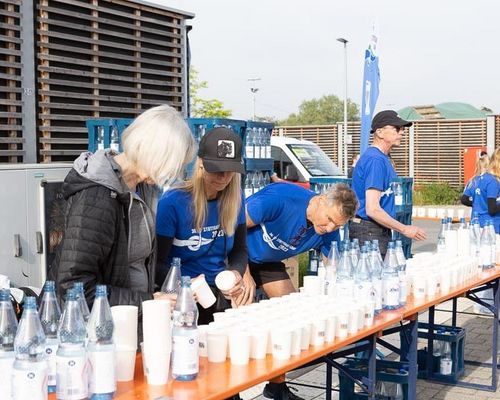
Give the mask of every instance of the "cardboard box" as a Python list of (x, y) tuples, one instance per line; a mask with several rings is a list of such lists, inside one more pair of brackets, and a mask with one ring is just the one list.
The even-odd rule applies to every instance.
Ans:
[(299, 284), (299, 261), (297, 256), (286, 259), (282, 261), (285, 264), (286, 270), (291, 280), (293, 285), (298, 292)]

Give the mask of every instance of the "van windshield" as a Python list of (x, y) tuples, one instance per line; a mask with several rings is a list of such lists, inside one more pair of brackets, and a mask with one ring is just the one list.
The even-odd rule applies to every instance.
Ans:
[(336, 176), (343, 175), (342, 171), (338, 168), (328, 156), (317, 146), (313, 144), (287, 144), (288, 147), (311, 176)]

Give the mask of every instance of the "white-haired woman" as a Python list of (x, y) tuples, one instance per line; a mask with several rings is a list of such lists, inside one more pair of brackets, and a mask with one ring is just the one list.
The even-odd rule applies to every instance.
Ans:
[[(195, 164), (192, 178), (179, 188), (173, 189), (165, 193), (159, 201), (157, 218), (158, 264), (156, 282), (160, 286), (166, 276), (172, 257), (180, 257), (182, 275), (196, 276), (203, 274), (217, 297), (217, 303), (206, 311), (199, 307), (199, 324), (205, 324), (213, 320), (213, 313), (231, 307), (224, 297), (229, 297), (238, 305), (252, 302), (255, 286), (249, 274), (244, 277), (249, 283), (244, 285), (242, 280), (247, 264), (246, 227), (241, 187), (241, 174), (245, 172), (241, 156), (242, 144), (240, 137), (227, 128), (216, 128), (205, 135), (199, 145), (198, 158)], [(237, 284), (230, 292), (222, 293), (215, 287), (215, 278), (218, 273), (227, 269), (233, 271), (236, 277)]]
[(118, 154), (109, 149), (83, 153), (74, 163), (63, 184), (63, 192), (67, 205), (63, 237), (49, 274), (56, 282), (60, 297), (78, 280), (84, 283), (86, 299), (89, 305), (93, 302), (96, 284), (107, 284), (110, 305), (141, 305), (143, 300), (153, 299), (156, 260), (155, 221), (159, 188), (174, 181), (195, 154), (195, 143), (188, 127), (179, 112), (166, 104), (149, 109), (136, 118), (122, 135), (123, 152)]

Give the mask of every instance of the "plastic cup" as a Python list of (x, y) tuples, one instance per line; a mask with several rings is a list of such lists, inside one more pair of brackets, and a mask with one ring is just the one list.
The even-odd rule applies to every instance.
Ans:
[(228, 345), (228, 338), (226, 334), (222, 331), (216, 331), (209, 330), (207, 333), (207, 341), (208, 347), (207, 351), (208, 355), (208, 361), (215, 363), (221, 363), (226, 361)]
[(134, 379), (135, 366), (136, 358), (136, 347), (116, 347), (115, 354), (115, 369), (116, 377), (117, 381), (122, 382), (130, 381)]
[(336, 337), (341, 338), (345, 338), (348, 336), (349, 330), (348, 332), (349, 324), (349, 312), (346, 310), (339, 310), (341, 311), (337, 311), (337, 322)]
[(302, 328), (300, 324), (296, 324), (291, 326), (292, 331), (291, 350), (291, 354), (292, 356), (299, 355), (301, 352), (301, 342)]
[(200, 276), (192, 280), (191, 284), (191, 288), (196, 295), (197, 301), (204, 309), (211, 307), (216, 302), (216, 298), (206, 281), (204, 276)]
[(327, 317), (319, 316), (312, 320), (311, 335), (310, 344), (313, 346), (319, 346), (324, 344), (325, 340), (326, 318)]
[(208, 356), (207, 347), (208, 349), (207, 340), (207, 332), (209, 328), (208, 325), (199, 325), (198, 327), (199, 341), (199, 356), (202, 357), (206, 357)]
[(236, 282), (236, 277), (234, 273), (226, 270), (221, 272), (217, 275), (215, 279), (215, 283), (218, 288), (223, 291), (227, 291), (231, 289), (235, 286)]
[(269, 334), (269, 330), (265, 328), (256, 328), (251, 331), (250, 354), (250, 358), (255, 359), (265, 359), (267, 351), (267, 346)]
[(360, 316), (359, 318), (360, 310), (356, 307), (352, 307), (348, 309), (349, 314), (349, 318), (348, 333), (351, 334), (356, 334), (359, 329), (359, 322)]
[(111, 307), (111, 311), (114, 325), (113, 336), (113, 340), (117, 348), (137, 349), (138, 306), (122, 305)]
[(301, 350), (306, 350), (309, 348), (310, 344), (311, 333), (312, 325), (311, 323), (306, 321), (302, 324), (301, 345)]
[(315, 295), (319, 295), (321, 292), (321, 281), (319, 277), (317, 276), (311, 275), (307, 275), (309, 276), (304, 276), (303, 282), (304, 288), (304, 292), (307, 294)]
[(247, 365), (249, 361), (250, 353), (250, 345), (251, 337), (250, 333), (239, 330), (230, 332), (228, 336), (230, 351), (230, 356), (231, 364), (236, 365)]
[(426, 296), (426, 279), (425, 275), (417, 274), (419, 275), (414, 275), (413, 280), (413, 287), (414, 289), (413, 294), (416, 300), (417, 299), (424, 299)]
[(334, 341), (336, 332), (337, 317), (334, 315), (329, 314), (326, 318), (325, 335), (325, 341), (326, 343), (330, 343)]
[(287, 360), (290, 358), (291, 354), (292, 334), (292, 330), (278, 329), (271, 332), (272, 344), (272, 352), (273, 358), (283, 360)]
[(145, 369), (146, 378), (149, 385), (163, 385), (167, 383), (169, 373), (170, 357), (170, 352), (163, 352), (151, 350), (146, 350), (143, 354), (143, 365)]

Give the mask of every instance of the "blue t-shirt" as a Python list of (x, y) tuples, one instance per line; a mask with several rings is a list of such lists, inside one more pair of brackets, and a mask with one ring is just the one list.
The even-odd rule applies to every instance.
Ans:
[(310, 199), (318, 194), (297, 185), (288, 183), (274, 183), (267, 186), (246, 200), (247, 213), (256, 226), (247, 230), (247, 243), (249, 258), (252, 262), (259, 263), (280, 261), (320, 246), (323, 253), (327, 257), (332, 240), (340, 241), (337, 230), (329, 234), (320, 235), (315, 232), (314, 227), (307, 224), (306, 212)]
[[(219, 223), (218, 200), (208, 201), (206, 220), (201, 232), (197, 232), (194, 227), (192, 211), (192, 194), (184, 190), (176, 189), (166, 192), (158, 202), (156, 231), (158, 235), (174, 238), (171, 250), (167, 261), (169, 266), (173, 257), (179, 257), (181, 261), (181, 274), (195, 277), (204, 273), (207, 282), (213, 286), (217, 274), (226, 269), (225, 259), (234, 246), (234, 236), (226, 236)], [(236, 226), (245, 222), (244, 200), (239, 213)]]
[(352, 187), (359, 201), (359, 208), (357, 214), (361, 218), (367, 220), (371, 220), (366, 213), (366, 191), (369, 189), (375, 189), (381, 192), (380, 205), (391, 217), (395, 218), (396, 214), (395, 212), (394, 195), (391, 184), (398, 177), (387, 155), (381, 151), (376, 147), (370, 146), (362, 155), (356, 164), (353, 172)]
[(493, 198), (499, 200), (500, 192), (500, 184), (497, 178), (493, 175), (489, 173), (485, 173), (475, 177), (469, 181), (464, 191), (464, 195), (472, 198), (472, 213), (477, 213), (481, 227), (484, 226), (485, 222), (489, 219), (493, 221), (496, 233), (500, 233), (500, 212), (493, 215), (488, 213), (488, 199)]

